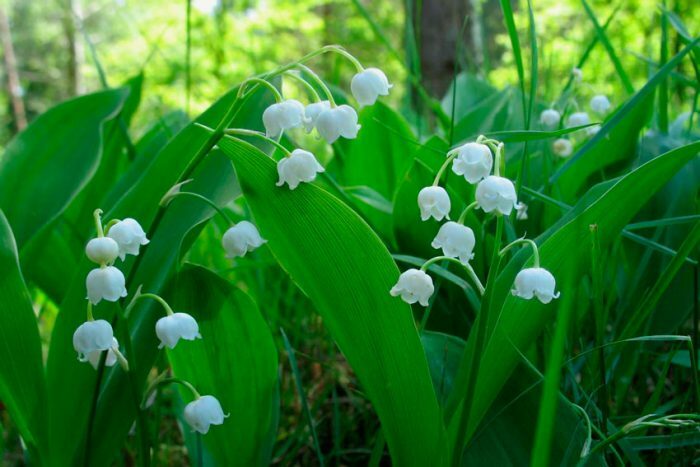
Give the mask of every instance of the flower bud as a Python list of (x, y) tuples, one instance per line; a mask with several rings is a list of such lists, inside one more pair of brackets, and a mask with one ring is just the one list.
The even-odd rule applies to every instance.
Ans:
[(423, 271), (418, 269), (409, 269), (401, 274), (396, 285), (394, 285), (390, 291), (391, 296), (395, 297), (400, 295), (405, 302), (411, 304), (418, 302), (422, 306), (428, 306), (430, 298), (434, 291), (433, 281), (429, 275)]
[(114, 266), (108, 266), (95, 269), (89, 272), (86, 279), (87, 297), (92, 304), (96, 305), (103, 299), (108, 301), (115, 302), (121, 298), (127, 296), (127, 291), (125, 287), (125, 278), (122, 272)]
[(556, 110), (552, 109), (546, 109), (541, 113), (540, 117), (540, 121), (542, 125), (548, 128), (554, 128), (558, 127), (561, 117), (560, 113)]
[(358, 123), (358, 117), (355, 109), (347, 105), (341, 105), (339, 106), (330, 108), (321, 112), (318, 116), (316, 122), (316, 127), (320, 136), (330, 144), (334, 142), (341, 136), (348, 139), (353, 139), (357, 137), (357, 134), (361, 126)]
[(554, 154), (560, 157), (564, 158), (568, 157), (572, 154), (573, 150), (573, 146), (570, 140), (563, 138), (559, 138), (553, 142), (552, 149)]
[[(117, 355), (113, 349), (118, 349), (119, 345), (117, 339), (113, 337), (111, 347), (106, 351), (108, 352), (105, 361), (105, 367), (111, 367), (115, 365), (117, 361)], [(95, 350), (87, 354), (87, 359), (93, 368), (96, 369), (98, 368), (102, 353), (105, 350)]]
[(85, 252), (87, 257), (92, 261), (98, 264), (112, 264), (119, 254), (119, 246), (115, 240), (109, 237), (98, 237), (90, 240), (86, 246)]
[(306, 121), (304, 114), (305, 109), (302, 103), (296, 100), (290, 99), (273, 104), (266, 108), (262, 115), (263, 123), (265, 127), (267, 136), (271, 138), (276, 138), (280, 136), (283, 131), (299, 127), (303, 125)]
[(247, 221), (241, 221), (228, 229), (225, 233), (222, 239), (223, 246), (228, 258), (243, 257), (247, 253), (259, 247), (267, 241), (261, 237), (257, 228), (251, 223)]
[(185, 313), (175, 313), (159, 319), (156, 324), (156, 335), (161, 341), (159, 348), (166, 346), (172, 350), (180, 339), (191, 340), (201, 339), (198, 324), (194, 318), (190, 315)]
[(493, 158), (490, 149), (486, 145), (479, 143), (467, 143), (455, 150), (459, 153), (453, 162), (452, 169), (455, 174), (464, 176), (467, 182), (473, 184), (478, 182), (484, 178), (488, 177), (493, 166)]
[(555, 292), (556, 283), (552, 274), (544, 268), (527, 268), (522, 270), (517, 274), (512, 294), (524, 299), (532, 299), (535, 295), (542, 303), (546, 304), (559, 297), (559, 292)]
[(459, 258), (460, 261), (465, 264), (474, 256), (472, 252), (475, 245), (475, 236), (471, 228), (453, 221), (449, 221), (442, 225), (431, 244), (433, 248), (437, 249), (441, 248), (444, 256)]
[(223, 410), (218, 400), (214, 397), (209, 395), (205, 395), (187, 404), (184, 410), (184, 417), (188, 424), (196, 431), (204, 435), (209, 431), (210, 425), (223, 425), (224, 419), (229, 416), (224, 414)]
[(115, 240), (119, 246), (119, 257), (123, 262), (127, 254), (138, 256), (140, 246), (148, 244), (149, 242), (143, 229), (137, 221), (131, 218), (127, 218), (114, 224), (109, 230), (107, 236)]
[(589, 104), (594, 113), (600, 114), (604, 114), (611, 108), (611, 104), (608, 98), (604, 95), (596, 95), (591, 99)]
[(295, 149), (289, 157), (285, 157), (278, 162), (277, 167), (279, 178), (276, 186), (281, 186), (286, 182), (292, 191), (302, 182), (311, 182), (316, 178), (316, 174), (326, 171), (318, 162), (312, 153), (301, 149)]
[(80, 325), (73, 334), (73, 342), (74, 348), (78, 354), (78, 360), (84, 362), (88, 360), (90, 354), (94, 352), (100, 352), (109, 349), (113, 342), (113, 330), (111, 324), (105, 320), (96, 320), (92, 321), (88, 321)]
[(439, 186), (431, 186), (421, 189), (418, 195), (418, 203), (421, 213), (421, 219), (425, 221), (432, 217), (439, 221), (446, 217), (449, 218), (449, 212), (451, 208), (451, 202), (448, 194), (446, 190)]
[(310, 133), (316, 125), (319, 115), (323, 112), (330, 109), (330, 102), (327, 100), (319, 102), (311, 103), (305, 107), (305, 128), (308, 134)]
[(585, 112), (577, 112), (572, 114), (568, 117), (566, 126), (569, 128), (581, 126), (589, 124), (590, 120), (588, 114)]
[(351, 81), (351, 91), (360, 106), (364, 106), (373, 105), (376, 101), (379, 95), (385, 96), (389, 94), (389, 90), (393, 85), (389, 84), (388, 80), (384, 72), (376, 68), (368, 68), (354, 75)]
[(517, 197), (514, 185), (509, 179), (497, 176), (489, 176), (478, 184), (476, 189), (475, 196), (478, 205), (487, 213), (495, 210), (504, 215), (509, 215), (517, 203)]

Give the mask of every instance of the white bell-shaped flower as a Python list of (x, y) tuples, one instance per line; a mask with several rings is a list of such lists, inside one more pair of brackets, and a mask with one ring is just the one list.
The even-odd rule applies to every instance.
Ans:
[(319, 115), (323, 112), (330, 109), (330, 102), (327, 100), (323, 101), (317, 102), (309, 104), (305, 108), (305, 122), (304, 122), (307, 133), (311, 132), (316, 125)]
[(513, 209), (517, 204), (517, 197), (514, 185), (509, 179), (497, 176), (489, 176), (478, 184), (476, 189), (475, 196), (478, 206), (482, 208), (485, 212), (497, 211), (504, 215), (509, 215)]
[(262, 238), (257, 228), (251, 223), (247, 221), (241, 221), (228, 229), (223, 236), (222, 242), (227, 258), (243, 257), (247, 253), (259, 247), (268, 241)]
[(611, 104), (608, 98), (604, 95), (596, 95), (592, 97), (589, 104), (591, 109), (594, 112), (598, 114), (604, 114), (611, 108)]
[(493, 165), (493, 158), (489, 147), (480, 143), (469, 142), (455, 150), (459, 153), (453, 162), (452, 169), (455, 174), (463, 176), (468, 183), (474, 184), (489, 176)]
[(95, 320), (93, 321), (88, 321), (80, 325), (73, 334), (73, 344), (74, 348), (78, 354), (78, 359), (82, 362), (87, 361), (91, 353), (96, 352), (100, 352), (108, 349), (112, 346), (113, 340), (113, 330), (111, 324), (105, 320)]
[(568, 157), (572, 154), (573, 150), (573, 146), (570, 140), (565, 138), (559, 138), (554, 141), (552, 145), (552, 149), (554, 154), (560, 157), (564, 158)]
[(393, 85), (390, 84), (384, 72), (376, 68), (368, 68), (354, 75), (351, 81), (351, 91), (360, 106), (364, 106), (373, 105), (380, 95), (385, 96), (389, 94), (389, 90)]
[(262, 115), (263, 123), (265, 127), (267, 136), (271, 138), (278, 138), (284, 131), (302, 126), (306, 122), (304, 105), (298, 101), (293, 99), (289, 99), (278, 103), (273, 104), (266, 108)]
[(115, 240), (109, 237), (98, 237), (90, 240), (86, 246), (85, 252), (88, 258), (92, 261), (98, 264), (112, 264), (119, 255), (119, 245)]
[[(107, 351), (108, 352), (105, 361), (105, 367), (111, 367), (115, 365), (118, 359), (114, 349), (118, 349), (119, 345), (116, 338), (112, 338), (112, 343), (110, 347)], [(98, 368), (101, 357), (103, 350), (96, 350), (87, 354), (87, 359), (93, 368), (96, 369)]]
[(127, 296), (127, 291), (125, 285), (125, 278), (122, 272), (114, 266), (107, 266), (94, 269), (88, 273), (86, 280), (87, 297), (94, 306), (104, 299), (108, 301), (115, 302), (121, 298)]
[(139, 255), (140, 246), (148, 244), (149, 242), (143, 229), (135, 219), (127, 218), (114, 224), (109, 230), (107, 236), (115, 240), (119, 246), (119, 257), (123, 262), (127, 254), (134, 255)]
[(431, 244), (433, 248), (440, 249), (441, 247), (444, 256), (458, 258), (462, 263), (466, 264), (469, 260), (473, 258), (473, 250), (476, 242), (474, 232), (468, 227), (453, 221), (449, 221), (442, 225)]
[(524, 299), (531, 299), (536, 296), (542, 303), (546, 304), (559, 297), (559, 292), (555, 292), (556, 283), (554, 277), (550, 272), (543, 268), (527, 268), (520, 271), (515, 278), (514, 288), (512, 294)]
[(572, 69), (572, 73), (575, 82), (579, 83), (583, 81), (583, 71), (579, 68), (575, 67)]
[(156, 334), (161, 342), (159, 348), (166, 346), (172, 350), (180, 339), (190, 340), (201, 339), (198, 323), (191, 315), (178, 312), (159, 319), (156, 324)]
[(430, 186), (421, 189), (418, 195), (418, 203), (421, 214), (421, 219), (425, 221), (432, 217), (439, 221), (447, 217), (448, 219), (451, 206), (451, 202), (448, 194), (446, 190), (439, 186)]
[(590, 120), (589, 115), (585, 112), (577, 112), (572, 114), (568, 117), (566, 126), (569, 128), (581, 126), (589, 124)]
[(556, 128), (559, 124), (561, 117), (560, 113), (554, 109), (546, 109), (541, 113), (540, 117), (540, 121), (542, 125), (548, 128)]
[(358, 115), (354, 108), (347, 105), (340, 105), (323, 111), (319, 114), (315, 123), (319, 135), (330, 144), (334, 142), (341, 136), (348, 139), (355, 139), (361, 126), (358, 123)]
[(202, 434), (207, 434), (211, 425), (219, 425), (223, 424), (224, 420), (229, 415), (225, 415), (219, 401), (214, 397), (209, 395), (205, 395), (187, 404), (184, 410), (184, 417), (188, 424), (196, 431)]
[(285, 157), (278, 162), (277, 167), (279, 179), (276, 185), (281, 186), (286, 182), (292, 191), (302, 182), (311, 182), (316, 178), (316, 174), (326, 170), (320, 165), (312, 153), (301, 149), (295, 149), (289, 157)]
[(410, 304), (418, 303), (423, 306), (428, 306), (430, 298), (435, 290), (431, 276), (419, 269), (409, 269), (402, 273), (399, 278), (397, 283), (390, 289), (390, 294), (395, 297), (400, 296), (406, 302)]

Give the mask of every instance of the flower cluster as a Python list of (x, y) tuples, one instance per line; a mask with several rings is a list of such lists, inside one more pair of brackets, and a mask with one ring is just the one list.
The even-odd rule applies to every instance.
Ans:
[[(303, 65), (298, 65), (299, 69), (307, 73), (325, 93), (327, 99), (321, 99), (313, 87), (300, 75), (289, 72), (287, 75), (301, 82), (314, 98), (312, 102), (306, 105), (295, 99), (284, 99), (281, 94), (271, 83), (265, 82), (277, 97), (277, 102), (266, 108), (262, 116), (265, 132), (264, 136), (284, 152), (285, 156), (276, 164), (279, 178), (277, 186), (287, 185), (291, 191), (296, 189), (300, 183), (308, 183), (314, 180), (317, 174), (325, 171), (312, 152), (298, 148), (290, 152), (276, 141), (286, 131), (303, 127), (309, 134), (315, 129), (319, 137), (323, 139), (329, 144), (336, 142), (339, 138), (352, 139), (356, 138), (361, 127), (356, 110), (348, 104), (336, 105), (332, 93), (319, 77), (310, 69)], [(342, 54), (351, 60), (358, 70), (351, 80), (351, 92), (360, 107), (372, 105), (376, 102), (379, 96), (387, 96), (392, 86), (383, 72), (376, 68), (364, 68), (353, 56)], [(229, 135), (242, 135), (259, 136), (248, 130), (231, 129), (225, 132)]]
[[(560, 128), (563, 122), (565, 128), (573, 128), (591, 124), (591, 118), (587, 112), (579, 110), (579, 105), (574, 96), (577, 86), (589, 86), (583, 82), (583, 74), (580, 69), (575, 68), (572, 73), (574, 78), (572, 87), (562, 104), (565, 109), (572, 107), (577, 110), (569, 114), (564, 120), (562, 113), (553, 106), (543, 111), (540, 115), (540, 123), (542, 127), (548, 130), (556, 130)], [(604, 117), (610, 110), (611, 104), (607, 96), (600, 94), (596, 94), (589, 100), (589, 107), (592, 112), (600, 117)], [(563, 158), (569, 157), (573, 152), (573, 143), (571, 139), (567, 137), (556, 138), (552, 145), (552, 152), (557, 156)], [(587, 127), (584, 131), (585, 136), (594, 136), (599, 130), (601, 125), (596, 124)]]
[[(399, 296), (409, 304), (417, 303), (427, 307), (435, 289), (431, 276), (426, 272), (431, 264), (444, 260), (457, 262), (464, 268), (477, 289), (483, 295), (484, 287), (469, 263), (473, 256), (476, 240), (473, 230), (464, 224), (468, 214), (472, 209), (477, 208), (497, 216), (507, 216), (516, 209), (518, 219), (527, 219), (527, 206), (518, 202), (515, 187), (512, 181), (500, 175), (504, 165), (504, 143), (481, 136), (474, 142), (470, 142), (449, 151), (446, 160), (438, 172), (432, 185), (421, 189), (418, 195), (418, 204), (422, 221), (432, 218), (438, 221), (449, 219), (439, 229), (431, 244), (433, 248), (442, 250), (442, 254), (425, 262), (420, 269), (409, 269), (402, 273), (390, 292), (391, 296)], [(540, 267), (538, 248), (534, 241), (523, 238), (509, 244), (499, 254), (504, 255), (511, 247), (520, 243), (528, 243), (534, 250), (534, 267), (523, 269), (516, 275), (512, 294), (524, 299), (536, 298), (545, 304), (558, 297), (555, 279), (549, 271)], [(467, 206), (456, 222), (450, 219), (451, 201), (448, 193), (439, 183), (445, 170), (451, 163), (453, 173), (463, 177), (469, 184), (476, 184), (475, 201)]]
[[(139, 256), (141, 247), (149, 243), (143, 228), (135, 219), (127, 218), (122, 220), (114, 219), (103, 226), (101, 217), (102, 211), (98, 208), (94, 213), (97, 236), (88, 242), (85, 249), (86, 255), (90, 261), (96, 262), (100, 266), (90, 271), (86, 278), (87, 300), (87, 320), (78, 327), (73, 335), (73, 345), (81, 362), (89, 362), (96, 370), (103, 358), (103, 366), (112, 367), (118, 362), (125, 371), (129, 370), (128, 361), (120, 350), (118, 341), (114, 336), (114, 331), (111, 323), (103, 319), (93, 319), (93, 306), (97, 306), (102, 300), (115, 302), (127, 296), (126, 282), (123, 272), (113, 265), (118, 257), (123, 262), (127, 255)], [(198, 322), (190, 314), (173, 312), (168, 303), (158, 295), (142, 292), (140, 286), (122, 316), (125, 321), (138, 299), (150, 298), (159, 302), (166, 311), (166, 316), (159, 319), (155, 326), (155, 333), (160, 341), (159, 348), (166, 347), (173, 349), (181, 339), (190, 340), (201, 339)], [(217, 400), (211, 396), (204, 396), (189, 404), (186, 409), (185, 417), (195, 430), (206, 433), (210, 424), (219, 424), (223, 422), (223, 413)], [(222, 417), (218, 416), (217, 407)]]

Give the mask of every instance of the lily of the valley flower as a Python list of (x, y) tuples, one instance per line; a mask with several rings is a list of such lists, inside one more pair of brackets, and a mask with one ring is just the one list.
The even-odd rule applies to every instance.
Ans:
[(125, 278), (122, 272), (114, 266), (106, 266), (94, 269), (88, 273), (86, 280), (87, 297), (94, 306), (104, 299), (108, 301), (115, 302), (121, 298), (127, 296), (127, 291), (125, 285)]
[(490, 149), (485, 144), (470, 142), (456, 149), (457, 155), (453, 162), (452, 169), (455, 174), (463, 176), (467, 182), (474, 184), (489, 176), (493, 165), (493, 158)]
[(305, 107), (305, 120), (304, 122), (307, 133), (309, 133), (316, 127), (316, 123), (320, 114), (325, 111), (331, 108), (329, 100), (324, 100), (324, 101), (312, 103)]
[(276, 185), (281, 186), (286, 182), (292, 191), (302, 182), (311, 182), (316, 178), (316, 174), (326, 171), (318, 162), (312, 153), (301, 149), (295, 149), (291, 155), (280, 160), (277, 165), (279, 180)]
[(408, 269), (400, 275), (397, 284), (392, 287), (390, 294), (395, 297), (399, 296), (407, 303), (412, 304), (417, 302), (423, 306), (428, 306), (430, 298), (434, 291), (434, 287), (432, 279), (428, 274), (421, 270), (417, 269)]
[(540, 121), (545, 127), (552, 128), (557, 127), (560, 121), (561, 117), (560, 113), (554, 109), (546, 109), (541, 113), (540, 117)]
[(486, 212), (496, 211), (504, 215), (509, 215), (513, 209), (517, 204), (517, 197), (514, 185), (509, 179), (497, 176), (489, 176), (478, 184), (476, 189), (475, 196), (478, 206)]
[(323, 111), (319, 114), (315, 123), (319, 135), (330, 144), (334, 142), (341, 136), (347, 139), (355, 139), (361, 126), (358, 123), (358, 117), (355, 109), (347, 105), (341, 105), (336, 107), (332, 107)]
[(380, 95), (385, 96), (389, 94), (389, 90), (393, 85), (389, 84), (388, 80), (384, 72), (376, 68), (368, 68), (354, 75), (351, 81), (351, 90), (354, 97), (361, 106), (368, 106), (374, 104)]
[(586, 125), (590, 123), (589, 115), (585, 112), (577, 112), (572, 114), (568, 117), (566, 126), (569, 128)]
[(418, 195), (418, 203), (421, 213), (421, 219), (425, 221), (432, 217), (439, 221), (449, 216), (449, 214), (451, 207), (451, 202), (448, 194), (446, 190), (439, 186), (430, 186), (421, 189)]
[(105, 320), (90, 320), (80, 325), (73, 334), (73, 344), (74, 348), (78, 354), (78, 360), (82, 362), (87, 361), (90, 355), (94, 352), (100, 352), (111, 348), (113, 341), (113, 330), (111, 324)]
[(204, 395), (187, 404), (184, 410), (184, 416), (189, 425), (196, 431), (202, 434), (207, 434), (211, 425), (219, 425), (223, 424), (224, 420), (229, 415), (225, 415), (219, 401), (214, 397), (210, 395)]
[[(115, 351), (119, 346), (117, 339), (113, 337), (112, 340), (112, 344), (107, 351), (108, 352), (105, 361), (105, 366), (110, 367), (114, 366), (118, 360), (117, 354)], [(87, 354), (87, 359), (93, 368), (96, 369), (98, 368), (101, 357), (103, 350), (95, 350)]]
[(474, 232), (468, 227), (453, 221), (449, 221), (442, 225), (431, 244), (433, 248), (442, 249), (444, 256), (458, 258), (462, 263), (466, 264), (469, 260), (473, 258), (473, 250), (476, 242)]
[(98, 237), (90, 240), (86, 246), (85, 251), (88, 258), (92, 261), (98, 264), (110, 264), (115, 261), (119, 254), (119, 245), (115, 240), (109, 237)]
[(247, 221), (241, 221), (228, 229), (223, 236), (222, 241), (223, 246), (228, 258), (243, 257), (247, 253), (259, 247), (268, 241), (262, 238), (257, 228), (251, 223)]
[(571, 155), (573, 151), (573, 146), (570, 140), (564, 138), (560, 138), (555, 140), (552, 145), (552, 149), (554, 154), (560, 157), (565, 158)]
[(271, 138), (276, 138), (280, 136), (283, 131), (299, 127), (306, 122), (304, 105), (298, 101), (293, 99), (289, 99), (278, 103), (273, 104), (266, 108), (262, 115), (263, 123), (265, 127), (267, 136)]
[(107, 236), (115, 240), (119, 247), (119, 257), (123, 262), (127, 254), (134, 255), (139, 255), (140, 246), (148, 244), (149, 242), (143, 229), (135, 219), (127, 218), (117, 222), (108, 231)]
[(553, 275), (544, 268), (536, 267), (521, 270), (516, 277), (512, 294), (524, 299), (531, 299), (536, 296), (542, 303), (546, 304), (559, 297), (559, 292), (555, 292), (556, 283)]
[(595, 113), (600, 114), (604, 114), (610, 109), (611, 105), (609, 99), (604, 95), (596, 95), (591, 99), (589, 104), (591, 108)]
[(198, 323), (191, 315), (184, 313), (173, 313), (159, 319), (156, 324), (156, 335), (161, 341), (159, 348), (166, 346), (171, 349), (175, 347), (177, 343), (180, 339), (190, 340), (201, 339)]

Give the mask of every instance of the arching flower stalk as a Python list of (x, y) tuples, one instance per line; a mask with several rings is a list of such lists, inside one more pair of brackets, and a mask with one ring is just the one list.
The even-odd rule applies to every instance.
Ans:
[(536, 243), (532, 239), (521, 238), (509, 244), (500, 251), (499, 255), (502, 256), (510, 249), (516, 245), (525, 243), (533, 248), (533, 267), (522, 269), (516, 276), (514, 283), (513, 295), (525, 299), (531, 299), (536, 296), (541, 303), (546, 304), (559, 297), (561, 293), (555, 292), (556, 284), (554, 276), (547, 270), (540, 267), (540, 262), (539, 251)]

